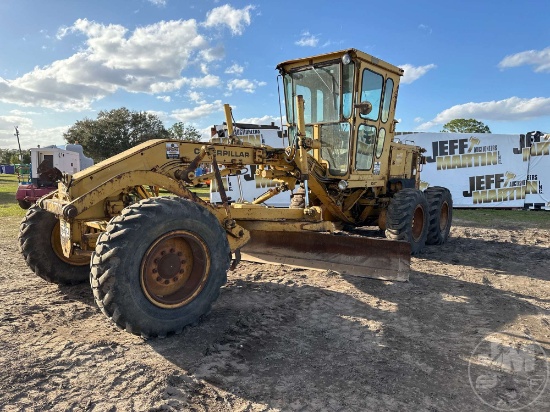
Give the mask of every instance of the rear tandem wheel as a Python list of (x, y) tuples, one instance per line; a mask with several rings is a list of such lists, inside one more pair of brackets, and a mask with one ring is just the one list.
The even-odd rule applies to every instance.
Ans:
[(405, 188), (396, 193), (391, 200), (386, 215), (386, 238), (394, 240), (404, 240), (409, 242), (411, 246), (411, 254), (415, 255), (421, 252), (425, 245), (428, 233), (428, 204), (424, 195), (420, 190), (411, 188)]
[(428, 202), (429, 212), (428, 235), (426, 244), (430, 245), (439, 245), (445, 243), (448, 238), (452, 222), (453, 203), (451, 193), (447, 188), (437, 186), (427, 188), (424, 193)]
[(190, 201), (176, 197), (147, 198), (124, 209), (121, 215), (111, 219), (106, 231), (100, 235), (92, 260), (90, 280), (96, 302), (102, 311), (120, 327), (132, 333), (148, 337), (156, 336), (163, 337), (170, 333), (180, 333), (186, 325), (195, 323), (210, 310), (211, 305), (218, 297), (220, 287), (225, 283), (230, 261), (230, 251), (226, 233), (217, 220), (206, 208)]

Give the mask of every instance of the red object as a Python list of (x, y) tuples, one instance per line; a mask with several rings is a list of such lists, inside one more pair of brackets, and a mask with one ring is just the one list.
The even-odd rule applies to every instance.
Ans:
[(55, 190), (57, 187), (40, 187), (40, 188), (33, 184), (21, 184), (18, 188), (15, 197), (19, 204), (23, 209), (27, 209), (33, 204), (41, 197)]

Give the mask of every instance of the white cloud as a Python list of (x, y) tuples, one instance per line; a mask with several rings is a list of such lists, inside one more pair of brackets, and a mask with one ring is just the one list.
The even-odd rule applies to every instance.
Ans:
[(171, 101), (171, 97), (167, 95), (163, 95), (165, 96), (156, 96), (156, 98), (165, 102), (169, 103)]
[(212, 132), (211, 130), (212, 126), (209, 126), (204, 128), (198, 129), (198, 130), (201, 135), (201, 141), (209, 141), (212, 136)]
[(539, 117), (548, 116), (550, 112), (550, 98), (544, 98), (540, 97), (528, 99), (516, 97), (512, 97), (504, 100), (475, 103), (473, 102), (454, 106), (441, 112), (432, 120), (418, 126), (416, 130), (428, 130), (438, 125), (444, 124), (451, 120), (459, 118), (474, 118), (480, 120), (507, 121), (520, 121)]
[(10, 115), (8, 116), (0, 116), (0, 147), (4, 149), (14, 149), (18, 148), (17, 138), (14, 136), (15, 131), (14, 126), (18, 126), (20, 134), (19, 138), (22, 149), (28, 149), (33, 147), (37, 147), (37, 145), (46, 146), (54, 144), (60, 145), (66, 143), (63, 138), (63, 133), (67, 131), (68, 126), (64, 126), (52, 128), (38, 129), (34, 128), (33, 121), (29, 118), (22, 115)]
[(86, 38), (82, 49), (66, 59), (56, 61), (44, 67), (38, 67), (18, 78), (11, 80), (0, 78), (0, 101), (17, 104), (21, 106), (36, 106), (60, 110), (88, 110), (91, 103), (119, 90), (148, 93), (165, 93), (184, 86), (193, 87), (211, 87), (220, 84), (217, 76), (207, 75), (201, 78), (188, 78), (181, 75), (183, 70), (204, 60), (219, 59), (223, 54), (223, 46), (211, 47), (197, 30), (198, 26), (195, 20), (162, 21), (154, 24), (137, 28), (132, 32), (120, 25), (105, 25), (84, 19), (79, 19), (72, 26), (60, 28), (57, 37), (61, 39), (72, 34), (81, 34)]
[(193, 108), (186, 108), (172, 111), (171, 116), (173, 118), (184, 123), (193, 122), (201, 118), (206, 117), (214, 113), (223, 111), (223, 105), (221, 100), (217, 100), (212, 103), (204, 103), (197, 106)]
[(241, 9), (236, 9), (227, 4), (222, 6), (215, 8), (208, 12), (206, 20), (203, 24), (206, 27), (218, 27), (224, 25), (230, 29), (233, 35), (241, 35), (243, 32), (245, 27), (250, 25), (251, 21), (251, 11), (255, 8), (253, 5), (249, 5)]
[(210, 62), (223, 59), (225, 55), (225, 49), (222, 44), (214, 47), (206, 49), (200, 51), (199, 54), (206, 62)]
[(255, 81), (257, 80), (239, 79), (234, 79), (229, 81), (227, 85), (229, 91), (238, 90), (242, 90), (248, 93), (254, 93), (256, 88), (259, 86), (265, 86), (267, 82)]
[(419, 123), (423, 121), (424, 119), (421, 117), (416, 117), (415, 119), (414, 117), (414, 122), (417, 123)]
[[(276, 124), (275, 125), (280, 127), (281, 123), (281, 118), (279, 117), (269, 115), (265, 115), (261, 117), (259, 117), (243, 118), (236, 121), (238, 123), (254, 124), (261, 125), (269, 125), (272, 123)], [(286, 118), (287, 117), (283, 116), (283, 125), (287, 124), (286, 123)]]
[(199, 92), (195, 91), (190, 91), (186, 94), (189, 98), (189, 99), (198, 104), (205, 104), (206, 102), (203, 98), (203, 94)]
[(437, 67), (435, 64), (431, 64), (423, 66), (418, 66), (416, 67), (412, 65), (408, 64), (398, 66), (404, 70), (404, 74), (401, 80), (401, 83), (408, 84), (412, 83), (417, 80), (421, 77), (425, 75), (428, 71)]
[(203, 77), (197, 78), (180, 78), (176, 80), (168, 82), (161, 82), (155, 83), (150, 85), (150, 91), (154, 93), (164, 93), (173, 91), (185, 86), (192, 88), (205, 88), (218, 86), (220, 83), (220, 77), (210, 74)]
[(311, 34), (307, 31), (306, 31), (301, 34), (301, 38), (297, 41), (295, 43), (296, 45), (304, 47), (307, 46), (312, 47), (316, 47), (320, 39), (316, 36)]
[(226, 69), (225, 72), (227, 74), (235, 74), (239, 75), (243, 73), (244, 69), (243, 67), (236, 63)]
[(9, 113), (16, 116), (25, 116), (38, 115), (42, 114), (39, 112), (31, 111), (27, 111), (16, 109), (12, 109), (14, 110), (10, 110)]
[(421, 30), (424, 31), (429, 34), (432, 34), (432, 28), (424, 24), (421, 24), (417, 27)]
[(166, 6), (167, 3), (166, 0), (147, 0), (154, 5), (159, 7), (163, 7)]
[(530, 50), (506, 56), (497, 66), (502, 69), (527, 65), (534, 66), (534, 72), (550, 72), (550, 47), (541, 50)]

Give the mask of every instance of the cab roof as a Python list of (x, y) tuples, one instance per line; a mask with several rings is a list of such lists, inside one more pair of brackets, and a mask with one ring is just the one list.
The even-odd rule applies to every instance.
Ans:
[(368, 54), (356, 49), (351, 48), (333, 52), (307, 57), (296, 59), (286, 61), (278, 64), (276, 67), (279, 71), (287, 71), (306, 65), (311, 65), (327, 61), (339, 59), (345, 54), (348, 53), (354, 59), (359, 59), (401, 76), (402, 76), (404, 71), (400, 68)]

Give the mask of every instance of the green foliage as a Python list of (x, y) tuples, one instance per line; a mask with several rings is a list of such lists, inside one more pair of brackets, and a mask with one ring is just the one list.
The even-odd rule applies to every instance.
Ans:
[(491, 133), (489, 127), (482, 122), (474, 119), (454, 119), (445, 124), (441, 132), (467, 133)]
[(200, 133), (194, 126), (190, 125), (186, 126), (183, 122), (176, 122), (167, 130), (170, 134), (170, 138), (175, 139), (186, 141), (196, 142), (200, 141), (201, 137)]
[(97, 161), (106, 159), (150, 139), (166, 138), (170, 136), (160, 119), (152, 113), (131, 111), (123, 107), (123, 108), (99, 112), (96, 121), (86, 118), (75, 123), (63, 136), (68, 143), (77, 143), (82, 145), (85, 154)]
[(20, 154), (18, 149), (3, 149), (5, 150), (0, 149), (0, 164), (14, 164), (25, 163), (27, 164), (31, 162), (30, 154), (30, 150), (22, 150), (23, 158), (22, 163), (20, 159)]

